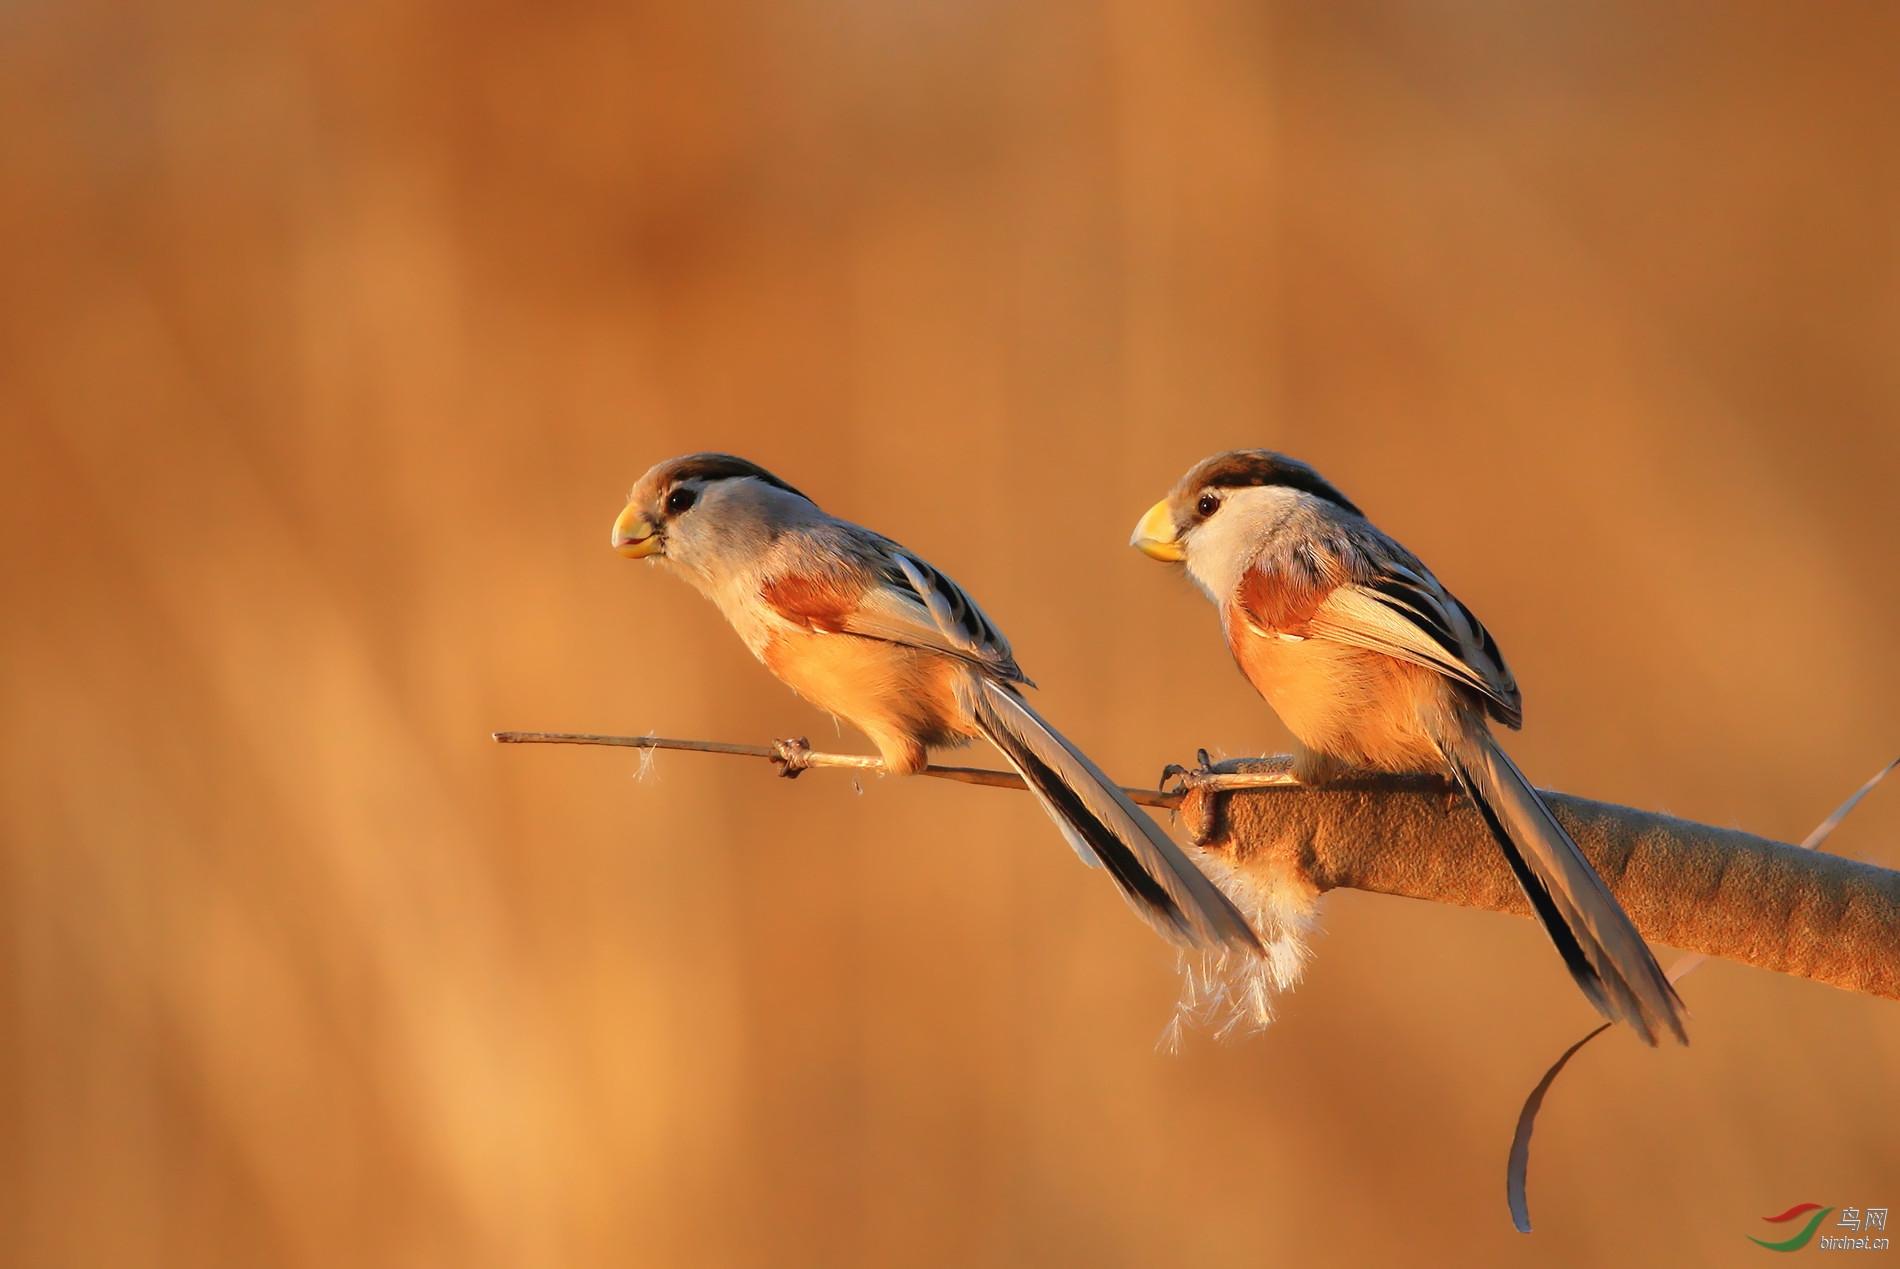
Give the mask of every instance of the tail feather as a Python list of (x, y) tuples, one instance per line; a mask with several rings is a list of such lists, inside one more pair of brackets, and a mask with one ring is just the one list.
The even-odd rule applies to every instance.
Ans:
[(1606, 1018), (1627, 1022), (1652, 1046), (1664, 1026), (1686, 1045), (1682, 1003), (1634, 925), (1578, 847), (1518, 769), (1481, 725), (1464, 724), (1455, 734), (1438, 737), (1439, 748), (1487, 824), (1535, 912), (1579, 987)]
[(1170, 941), (1186, 946), (1235, 946), (1260, 955), (1261, 942), (1233, 903), (1200, 871), (1184, 852), (1101, 771), (1004, 684), (973, 676), (968, 710), (986, 736), (1025, 779), (1040, 804), (1085, 862), (1106, 869), (1134, 910)]

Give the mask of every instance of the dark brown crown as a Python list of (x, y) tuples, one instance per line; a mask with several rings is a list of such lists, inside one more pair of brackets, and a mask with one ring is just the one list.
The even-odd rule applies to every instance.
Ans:
[(808, 496), (764, 468), (738, 456), (715, 452), (707, 452), (680, 457), (669, 464), (667, 470), (668, 483), (675, 484), (691, 480), (708, 481), (743, 478), (752, 478), (810, 501)]
[(1289, 487), (1325, 500), (1355, 514), (1364, 514), (1334, 486), (1307, 464), (1280, 454), (1262, 449), (1228, 451), (1205, 460), (1187, 474), (1182, 483), (1187, 493), (1207, 488), (1237, 488), (1267, 486)]

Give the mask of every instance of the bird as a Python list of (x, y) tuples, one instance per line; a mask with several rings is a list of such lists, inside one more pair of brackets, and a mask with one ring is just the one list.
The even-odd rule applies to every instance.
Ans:
[(799, 696), (863, 732), (878, 748), (885, 771), (906, 776), (925, 769), (931, 748), (959, 746), (981, 736), (997, 747), (1084, 862), (1104, 868), (1135, 911), (1168, 940), (1183, 948), (1260, 955), (1260, 941), (1239, 909), (1121, 789), (1023, 700), (1022, 688), (1031, 686), (1003, 634), (963, 588), (920, 556), (879, 534), (823, 511), (811, 498), (759, 465), (734, 455), (706, 452), (664, 460), (641, 476), (612, 529), (612, 546), (622, 556), (661, 563), (715, 604), (754, 656)]
[(1138, 522), (1129, 544), (1155, 560), (1179, 564), (1217, 607), (1228, 648), (1243, 673), (1296, 738), (1293, 773), (1303, 783), (1321, 785), (1353, 772), (1451, 773), (1476, 808), (1577, 985), (1605, 1018), (1627, 1023), (1651, 1046), (1664, 1029), (1687, 1044), (1682, 1003), (1630, 919), (1548, 806), (1491, 734), (1490, 721), (1517, 730), (1523, 720), (1520, 690), (1491, 633), (1417, 558), (1387, 534), (1310, 465), (1271, 450), (1243, 448), (1214, 455), (1193, 466)]

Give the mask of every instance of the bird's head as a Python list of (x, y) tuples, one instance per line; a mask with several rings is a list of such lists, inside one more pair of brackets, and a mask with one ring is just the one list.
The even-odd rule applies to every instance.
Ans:
[(1188, 471), (1167, 495), (1140, 518), (1129, 544), (1155, 560), (1193, 565), (1192, 557), (1223, 543), (1221, 528), (1237, 518), (1232, 512), (1223, 520), (1223, 508), (1239, 502), (1250, 512), (1257, 510), (1272, 496), (1265, 491), (1284, 491), (1311, 496), (1354, 515), (1362, 513), (1309, 465), (1268, 450), (1230, 450), (1203, 460)]
[(700, 453), (667, 460), (651, 468), (634, 486), (627, 505), (613, 524), (611, 543), (618, 553), (629, 558), (663, 559), (690, 566), (709, 564), (711, 556), (740, 545), (761, 548), (769, 541), (772, 524), (792, 501), (810, 508), (810, 499), (767, 470), (743, 458), (721, 453)]

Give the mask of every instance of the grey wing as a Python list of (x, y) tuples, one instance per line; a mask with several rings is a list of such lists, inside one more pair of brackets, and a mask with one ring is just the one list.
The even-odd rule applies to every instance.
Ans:
[(1034, 686), (1017, 665), (1007, 639), (963, 588), (930, 564), (893, 541), (860, 529), (855, 545), (878, 581), (859, 598), (858, 609), (845, 621), (845, 629), (852, 633), (945, 652), (982, 666), (1003, 681)]
[(1470, 609), (1444, 588), (1423, 564), (1381, 534), (1380, 541), (1361, 543), (1352, 578), (1335, 589), (1315, 613), (1312, 634), (1366, 648), (1434, 670), (1477, 691), (1485, 698), (1487, 710), (1496, 720), (1512, 728), (1521, 726), (1521, 694), (1496, 642)]

